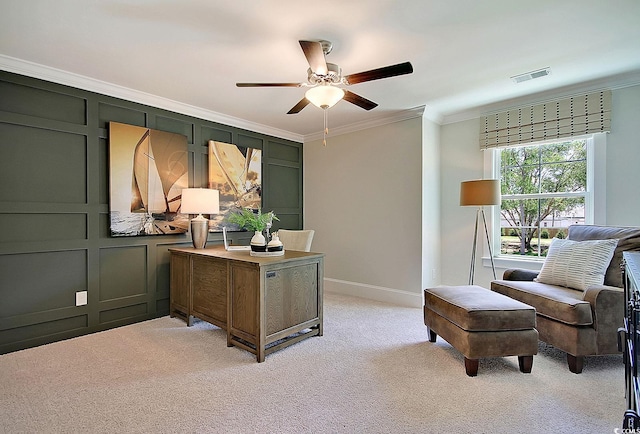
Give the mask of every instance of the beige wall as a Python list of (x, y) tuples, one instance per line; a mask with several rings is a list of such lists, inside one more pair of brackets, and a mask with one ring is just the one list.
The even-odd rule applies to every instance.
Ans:
[(441, 173), (440, 150), (440, 125), (423, 117), (422, 126), (422, 193), (422, 268), (423, 272), (421, 289), (428, 288), (439, 284), (441, 276), (441, 238), (440, 234), (441, 228)]
[[(444, 125), (441, 129), (441, 165), (442, 187), (441, 218), (442, 255), (441, 283), (449, 285), (458, 285), (467, 284), (469, 272), (476, 211), (476, 207), (460, 207), (459, 202), (460, 183), (463, 181), (483, 178), (483, 166), (484, 156), (478, 145), (480, 122), (478, 118), (470, 120)], [(485, 270), (477, 260), (475, 274), (475, 283), (485, 287), (492, 278), (491, 270)], [(478, 256), (483, 252), (479, 249)]]
[[(441, 219), (442, 249), (442, 283), (451, 285), (466, 284), (468, 280), (475, 215), (475, 208), (458, 206), (460, 181), (483, 178), (483, 154), (478, 148), (479, 118), (466, 121), (443, 125), (441, 129), (441, 163), (442, 185)], [(606, 184), (606, 194), (595, 207), (606, 208), (604, 225), (640, 226), (640, 195), (638, 191), (640, 184), (640, 135), (638, 131), (640, 124), (640, 85), (616, 90), (612, 94), (612, 122), (611, 133), (606, 135), (606, 173), (604, 177)], [(476, 264), (475, 283), (486, 287), (492, 279), (491, 267), (483, 266), (479, 257)], [(505, 269), (497, 267), (496, 271), (499, 278)]]
[[(420, 305), (422, 288), (438, 284), (467, 284), (476, 209), (458, 206), (460, 181), (483, 178), (484, 156), (478, 147), (479, 118), (442, 125), (424, 119), (416, 118), (329, 138), (325, 148), (319, 140), (304, 144), (305, 227), (317, 230), (312, 249), (326, 253), (325, 290), (414, 306)], [(606, 194), (597, 206), (605, 208), (604, 217), (608, 225), (640, 226), (639, 170), (640, 166), (640, 85), (613, 91), (613, 111), (612, 132), (607, 134), (605, 188)], [(491, 269), (477, 259), (475, 284), (488, 286), (492, 278)], [(504, 268), (497, 267), (497, 275), (501, 275)]]
[[(326, 147), (322, 146), (322, 140), (304, 143), (304, 172), (305, 228), (316, 230), (312, 250), (325, 253), (325, 290), (415, 306), (421, 304), (422, 274), (422, 218), (423, 120), (419, 117), (341, 135), (328, 137)], [(430, 132), (430, 143), (438, 145)], [(439, 236), (434, 238), (433, 245), (437, 245)], [(431, 258), (440, 254), (429, 252)], [(437, 198), (429, 202), (438, 204)]]
[(607, 192), (606, 215), (608, 225), (631, 226), (640, 226), (640, 86), (634, 86), (614, 91), (612, 95), (612, 121), (611, 132), (607, 140)]

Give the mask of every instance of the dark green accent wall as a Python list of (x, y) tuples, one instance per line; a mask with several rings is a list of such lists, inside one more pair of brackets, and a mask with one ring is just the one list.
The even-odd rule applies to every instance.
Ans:
[[(187, 135), (189, 146), (189, 185), (196, 187), (207, 187), (207, 141), (212, 140), (263, 149), (263, 210), (274, 210), (281, 220), (273, 228), (301, 229), (303, 225), (302, 192), (302, 144), (95, 93), (11, 73), (0, 71), (0, 354), (167, 315), (169, 303), (169, 247), (191, 245), (187, 235), (179, 235), (113, 238), (109, 236), (108, 123), (113, 121)], [(75, 292), (88, 290), (88, 305), (75, 306)], [(209, 234), (209, 245), (221, 243), (221, 234)], [(234, 237), (248, 240), (252, 234), (238, 233)]]

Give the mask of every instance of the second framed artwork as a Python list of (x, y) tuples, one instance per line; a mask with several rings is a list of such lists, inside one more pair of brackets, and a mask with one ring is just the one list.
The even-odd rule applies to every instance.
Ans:
[(262, 149), (250, 148), (211, 140), (208, 143), (208, 187), (220, 191), (220, 214), (210, 216), (210, 231), (221, 232), (223, 225), (228, 225), (224, 220), (233, 209), (242, 208), (248, 208), (256, 210), (261, 207), (262, 193)]

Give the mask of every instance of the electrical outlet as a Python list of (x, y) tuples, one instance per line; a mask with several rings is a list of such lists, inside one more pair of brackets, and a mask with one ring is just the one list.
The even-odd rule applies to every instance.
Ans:
[(80, 306), (87, 305), (88, 301), (88, 296), (87, 291), (80, 291), (76, 292), (76, 306)]

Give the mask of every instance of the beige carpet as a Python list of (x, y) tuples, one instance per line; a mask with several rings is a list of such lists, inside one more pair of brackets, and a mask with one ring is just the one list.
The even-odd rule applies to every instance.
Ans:
[(581, 375), (569, 373), (563, 353), (541, 344), (531, 375), (519, 373), (516, 357), (480, 360), (478, 377), (466, 377), (462, 357), (440, 337), (436, 343), (428, 343), (421, 310), (331, 294), (325, 295), (325, 336), (314, 337), (268, 356), (265, 363), (257, 364), (253, 355), (238, 348), (226, 348), (225, 332), (202, 321), (189, 328), (181, 320), (167, 317), (0, 356), (0, 433), (475, 433), (613, 433), (621, 424), (624, 411), (624, 372), (621, 356), (590, 357)]

